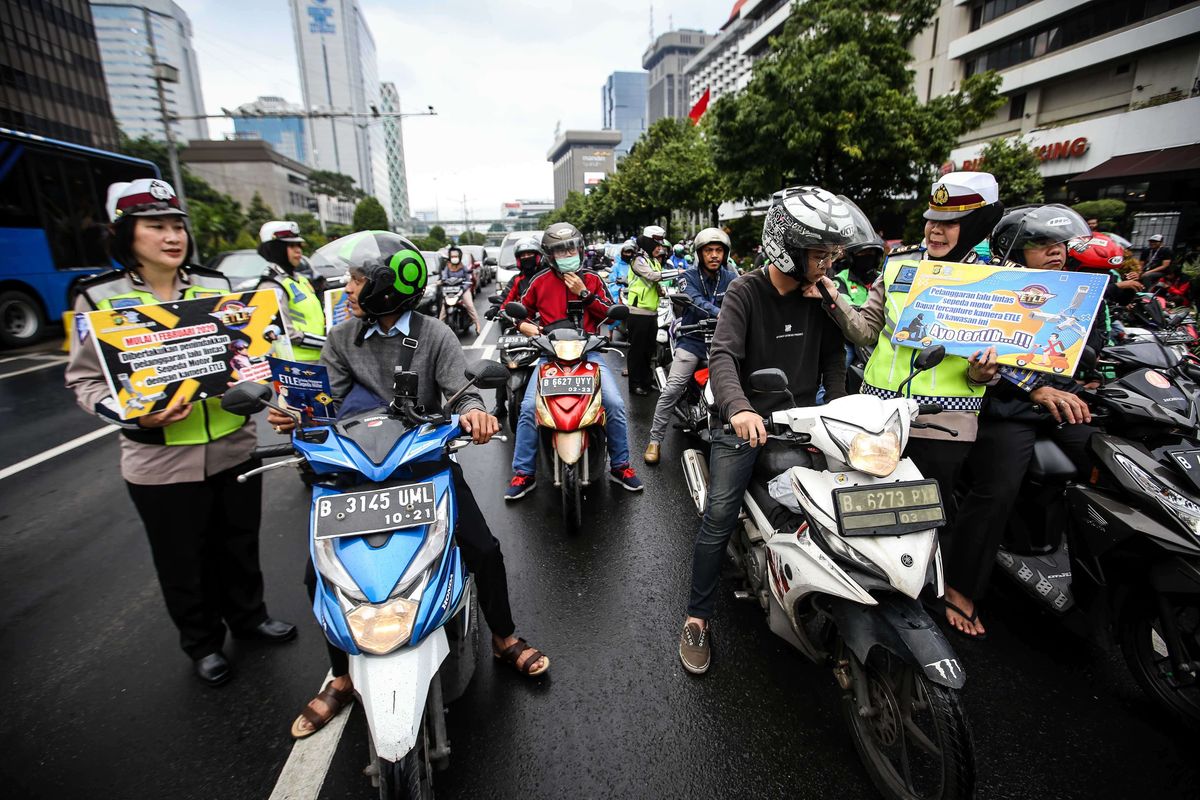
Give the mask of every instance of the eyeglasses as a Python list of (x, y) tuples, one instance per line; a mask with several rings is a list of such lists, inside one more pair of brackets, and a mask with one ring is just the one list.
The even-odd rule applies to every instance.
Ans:
[(831, 268), (834, 262), (842, 257), (843, 252), (840, 248), (832, 251), (827, 251), (825, 255), (817, 262), (817, 268), (823, 270), (827, 270)]

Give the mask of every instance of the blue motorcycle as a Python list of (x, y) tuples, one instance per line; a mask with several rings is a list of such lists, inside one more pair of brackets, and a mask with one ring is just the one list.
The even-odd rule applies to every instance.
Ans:
[[(329, 426), (298, 428), (290, 443), (257, 448), (257, 458), (293, 456), (258, 468), (241, 477), (298, 463), (312, 471), (312, 501), (309, 532), (310, 552), (318, 579), (313, 611), (330, 642), (350, 655), (350, 675), (368, 722), (381, 799), (432, 798), (432, 766), (445, 767), (450, 753), (444, 718), (445, 705), (462, 695), (473, 674), (479, 637), (473, 582), (451, 534), (457, 523), (457, 506), (449, 462), (455, 452), (472, 443), (448, 409), (469, 387), (497, 388), (505, 384), (509, 372), (497, 362), (480, 361), (467, 370), (468, 383), (442, 409), (431, 412), (416, 406), (418, 375), (396, 369), (393, 400), (387, 408), (350, 415)], [(271, 405), (271, 388), (258, 383), (241, 383), (222, 397), (223, 409), (247, 416)]]

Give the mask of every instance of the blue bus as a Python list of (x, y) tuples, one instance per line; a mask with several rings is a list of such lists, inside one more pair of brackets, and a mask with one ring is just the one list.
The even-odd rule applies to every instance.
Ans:
[(18, 347), (38, 341), (52, 324), (57, 328), (65, 310), (69, 310), (75, 285), (80, 279), (111, 267), (105, 248), (108, 221), (105, 205), (107, 189), (112, 182), (162, 177), (155, 163), (0, 127), (0, 347)]

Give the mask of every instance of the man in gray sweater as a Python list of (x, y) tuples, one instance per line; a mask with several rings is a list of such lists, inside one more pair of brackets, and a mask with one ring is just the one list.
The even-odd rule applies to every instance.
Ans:
[[(339, 416), (387, 407), (393, 392), (393, 367), (404, 362), (403, 350), (413, 349), (408, 369), (420, 376), (417, 402), (428, 409), (437, 409), (466, 384), (464, 354), (453, 332), (441, 321), (413, 312), (425, 291), (427, 276), (424, 260), (408, 240), (388, 232), (364, 232), (333, 242), (314, 255), (345, 265), (351, 276), (345, 292), (353, 317), (330, 330), (320, 361), (329, 371), (332, 395), (339, 404)], [(457, 462), (449, 462), (458, 504), (458, 518), (453, 537), (477, 583), (480, 607), (492, 633), (493, 654), (523, 674), (535, 677), (549, 669), (549, 658), (514, 635), (505, 569), (498, 541), (493, 537)], [(352, 688), (346, 653), (328, 645), (334, 679), (324, 691), (312, 700), (293, 724), (293, 735), (302, 739), (327, 723), (349, 699)], [(497, 419), (486, 412), (480, 394), (472, 388), (458, 397), (450, 411), (459, 415), (459, 425), (477, 443), (484, 444), (500, 429)], [(279, 433), (294, 426), (291, 418), (272, 409), (268, 419)], [(311, 595), (315, 592), (315, 574), (310, 562), (306, 579)]]

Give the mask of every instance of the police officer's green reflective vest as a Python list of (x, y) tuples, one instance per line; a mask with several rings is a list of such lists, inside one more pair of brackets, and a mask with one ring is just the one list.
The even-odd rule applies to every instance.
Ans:
[(869, 296), (869, 287), (863, 285), (851, 276), (849, 269), (844, 269), (834, 277), (841, 285), (844, 289), (850, 303), (856, 307), (860, 307), (865, 304)]
[[(323, 337), (326, 332), (323, 305), (308, 279), (302, 276), (281, 274), (274, 270), (264, 275), (264, 281), (273, 281), (283, 288), (287, 296), (287, 313), (294, 328), (303, 333)], [(293, 360), (305, 362), (317, 362), (321, 353), (320, 349), (293, 344)]]
[[(202, 445), (236, 432), (245, 425), (247, 418), (224, 411), (220, 405), (220, 398), (207, 398), (195, 404), (191, 413), (183, 419), (162, 428), (146, 428), (122, 431), (128, 438), (141, 443), (175, 446), (182, 445)], [(139, 278), (136, 284), (126, 271), (119, 277), (84, 286), (83, 291), (92, 306), (99, 311), (131, 305), (157, 304), (162, 303)], [(228, 279), (218, 273), (190, 268), (184, 268), (185, 287), (182, 299), (188, 300), (232, 293)]]
[[(885, 323), (866, 368), (861, 392), (887, 398), (899, 396), (900, 385), (910, 374), (919, 349), (893, 345), (891, 339), (920, 260), (906, 259), (890, 259), (882, 276), (885, 292)], [(905, 388), (904, 395), (925, 402), (937, 402), (947, 410), (979, 412), (987, 386), (971, 384), (966, 376), (969, 364), (966, 358), (947, 355), (939, 365), (917, 375)]]
[[(660, 298), (660, 283), (648, 281), (638, 275), (631, 265), (628, 277), (628, 293), (629, 305), (633, 307), (651, 310), (657, 310)], [(657, 260), (643, 255), (635, 257), (645, 260), (651, 269), (657, 272), (661, 272), (661, 265)]]

